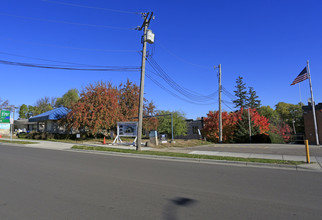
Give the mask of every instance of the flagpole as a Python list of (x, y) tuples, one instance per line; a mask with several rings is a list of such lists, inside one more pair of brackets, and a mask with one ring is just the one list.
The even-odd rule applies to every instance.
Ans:
[(313, 96), (313, 92), (312, 87), (311, 78), (309, 66), (309, 60), (307, 60), (307, 69), (309, 76), (310, 91), (311, 93), (312, 107), (313, 117), (315, 132), (316, 140), (316, 144), (319, 145), (319, 140), (317, 128), (316, 116), (315, 111), (315, 104)]

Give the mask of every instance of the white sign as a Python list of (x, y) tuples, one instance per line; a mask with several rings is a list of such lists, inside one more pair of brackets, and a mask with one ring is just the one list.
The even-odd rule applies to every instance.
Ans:
[(10, 124), (6, 123), (7, 124), (1, 123), (0, 124), (0, 129), (8, 129), (9, 131), (10, 127)]
[(118, 122), (117, 125), (117, 135), (120, 136), (135, 137), (137, 136), (137, 132), (138, 122)]
[(76, 138), (80, 138), (80, 134), (76, 134)]

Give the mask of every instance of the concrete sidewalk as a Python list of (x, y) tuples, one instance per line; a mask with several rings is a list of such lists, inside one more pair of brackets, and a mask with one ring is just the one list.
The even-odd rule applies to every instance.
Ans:
[[(228, 157), (251, 158), (266, 159), (280, 160), (295, 161), (301, 161), (306, 162), (306, 157), (304, 156), (291, 155), (279, 154), (251, 153), (231, 152), (227, 152), (208, 150), (192, 150), (195, 148), (191, 147), (186, 149), (184, 148), (178, 148), (164, 149), (158, 148), (142, 147), (142, 150), (149, 151), (153, 151), (174, 152), (191, 154), (200, 155), (223, 156)], [(119, 149), (131, 149), (136, 150), (135, 146), (125, 145), (114, 145), (110, 144), (102, 145), (104, 144), (86, 143), (68, 143), (48, 141), (38, 140), (25, 140), (13, 139), (13, 141), (21, 141), (36, 142), (36, 144), (24, 144), (18, 146), (37, 148), (56, 150), (70, 150), (72, 146), (77, 145), (92, 146), (107, 147)], [(310, 159), (313, 164), (303, 164), (302, 166), (309, 169), (320, 170), (322, 171), (322, 157), (318, 156), (311, 156)], [(11, 141), (7, 138), (1, 138), (0, 140), (6, 140)]]

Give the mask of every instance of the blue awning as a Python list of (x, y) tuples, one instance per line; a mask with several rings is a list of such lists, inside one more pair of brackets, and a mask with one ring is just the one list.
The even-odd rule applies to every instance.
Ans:
[(70, 111), (71, 110), (65, 107), (60, 107), (43, 113), (30, 118), (29, 117), (29, 122), (41, 122), (49, 120), (58, 120), (66, 116)]

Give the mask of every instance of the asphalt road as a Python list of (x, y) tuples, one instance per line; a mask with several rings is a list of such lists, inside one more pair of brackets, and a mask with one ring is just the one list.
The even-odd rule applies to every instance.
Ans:
[(0, 143), (0, 219), (106, 219), (265, 219), (321, 219), (322, 213), (322, 173), (315, 172), (243, 167), (227, 165), (219, 165), (149, 159), (131, 158), (99, 154), (94, 154), (66, 151), (60, 151), (8, 146)]

